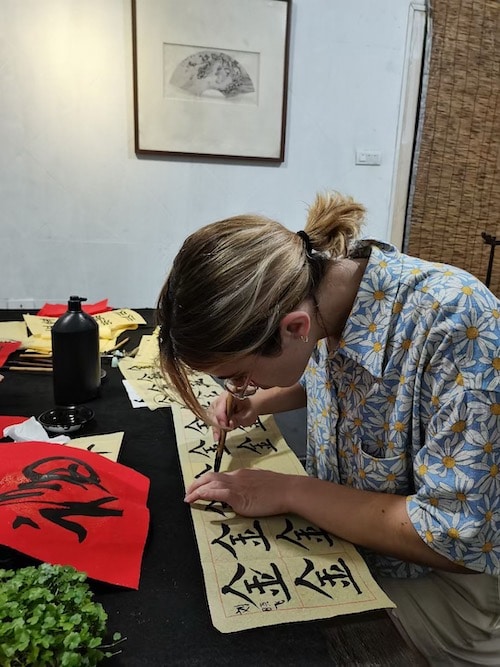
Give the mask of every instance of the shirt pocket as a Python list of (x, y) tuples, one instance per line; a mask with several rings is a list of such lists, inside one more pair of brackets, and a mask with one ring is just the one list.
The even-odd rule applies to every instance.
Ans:
[(413, 479), (412, 462), (405, 452), (393, 456), (380, 458), (366, 452), (360, 439), (352, 438), (352, 469), (349, 474), (354, 487), (359, 489), (406, 495), (413, 492)]

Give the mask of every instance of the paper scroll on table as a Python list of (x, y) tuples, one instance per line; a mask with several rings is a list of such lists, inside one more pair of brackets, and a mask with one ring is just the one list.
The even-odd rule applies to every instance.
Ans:
[[(320, 529), (297, 516), (289, 515), (261, 518), (242, 518), (220, 503), (201, 502), (192, 506), (191, 510), (205, 581), (210, 612), (214, 626), (222, 632), (232, 632), (254, 627), (290, 622), (318, 619), (394, 606), (373, 579), (364, 561), (354, 546)], [(152, 354), (155, 349), (154, 335), (135, 360), (122, 360), (119, 365), (125, 376), (152, 409), (165, 405), (165, 399), (172, 406), (179, 456), (185, 485), (212, 469), (216, 447), (210, 429), (176, 401), (163, 382)], [(221, 471), (242, 468), (262, 468), (278, 472), (305, 475), (304, 469), (281, 435), (272, 416), (265, 416), (252, 428), (238, 429), (228, 434)], [(207, 375), (197, 374), (192, 377), (192, 385), (202, 404), (208, 405), (220, 391), (219, 385)]]

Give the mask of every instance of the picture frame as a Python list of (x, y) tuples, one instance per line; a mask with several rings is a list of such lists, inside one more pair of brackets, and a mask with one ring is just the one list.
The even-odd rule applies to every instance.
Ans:
[(162, 0), (132, 0), (132, 25), (135, 151), (138, 156), (185, 156), (209, 158), (284, 162), (285, 150), (291, 0)]

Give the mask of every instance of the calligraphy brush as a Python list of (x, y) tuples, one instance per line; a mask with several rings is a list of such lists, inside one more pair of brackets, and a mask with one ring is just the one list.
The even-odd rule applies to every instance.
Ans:
[(52, 370), (52, 360), (47, 361), (43, 360), (32, 360), (28, 361), (24, 360), (14, 360), (7, 362), (7, 365), (34, 367), (40, 366)]
[(110, 354), (118, 350), (126, 344), (130, 340), (129, 338), (125, 338), (118, 343), (113, 347), (110, 348), (104, 352), (102, 353), (106, 355)]
[(39, 353), (23, 353), (19, 354), (19, 358), (33, 359), (44, 362), (52, 362), (52, 356), (51, 354)]
[[(219, 472), (226, 439), (227, 431), (222, 429), (220, 431), (217, 447), (215, 460), (214, 467), (214, 472)], [(229, 422), (232, 416), (233, 410), (233, 398), (232, 394), (228, 393), (226, 401), (226, 410), (227, 422)]]
[(51, 373), (53, 368), (46, 366), (41, 367), (35, 366), (23, 366), (7, 365), (3, 365), (0, 370), (18, 371), (23, 372), (40, 372)]

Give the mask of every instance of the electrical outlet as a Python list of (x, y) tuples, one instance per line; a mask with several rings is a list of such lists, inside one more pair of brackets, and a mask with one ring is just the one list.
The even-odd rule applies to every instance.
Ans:
[(361, 149), (356, 150), (355, 162), (357, 165), (376, 166), (381, 165), (381, 152), (377, 150)]
[(7, 298), (7, 309), (23, 309), (28, 310), (35, 309), (35, 302), (34, 298), (27, 298), (21, 299)]

